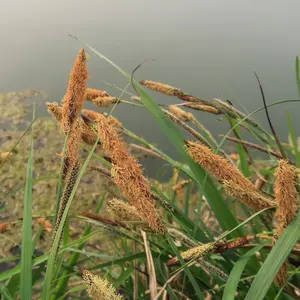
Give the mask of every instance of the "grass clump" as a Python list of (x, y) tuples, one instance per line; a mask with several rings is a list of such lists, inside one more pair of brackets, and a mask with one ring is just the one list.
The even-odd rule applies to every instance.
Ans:
[[(139, 95), (132, 95), (133, 101), (110, 96), (106, 91), (87, 87), (88, 73), (85, 50), (80, 50), (73, 67), (62, 104), (47, 102), (48, 111), (58, 123), (34, 119), (29, 125), (32, 139), (27, 168), (26, 184), (17, 188), (9, 176), (13, 168), (2, 174), (6, 197), (14, 197), (17, 203), (24, 195), (25, 203), (23, 217), (21, 205), (16, 212), (8, 205), (4, 205), (5, 219), (0, 225), (1, 234), (14, 245), (21, 244), (21, 261), (18, 253), (12, 254), (10, 249), (3, 251), (1, 261), (11, 265), (0, 276), (2, 294), (11, 299), (19, 294), (23, 300), (29, 295), (35, 299), (135, 299), (266, 299), (296, 299), (299, 295), (299, 225), (300, 221), (298, 192), (299, 186), (299, 172), (294, 163), (298, 152), (295, 141), (280, 144), (288, 158), (283, 160), (277, 150), (279, 140), (263, 129), (256, 121), (220, 99), (204, 100), (162, 83), (144, 80), (137, 82), (121, 69), (90, 46), (86, 47), (110, 63), (129, 79)], [(148, 109), (181, 155), (177, 159), (130, 131), (111, 113), (119, 103)], [(26, 157), (26, 130), (24, 134), (17, 131), (21, 138), (6, 142), (1, 150), (1, 170), (11, 162), (16, 169), (18, 159)], [(174, 175), (164, 182), (146, 176), (136, 156), (137, 151), (142, 155), (160, 160), (168, 168), (174, 171)], [(198, 113), (220, 114), (232, 128), (220, 143), (197, 119)], [(168, 110), (154, 101), (140, 85), (185, 102), (171, 104)], [(85, 109), (85, 100), (103, 108), (114, 105), (109, 113)], [(257, 140), (257, 145), (241, 139), (241, 133), (245, 130)], [(237, 144), (236, 150), (230, 151), (222, 144), (227, 138)], [(258, 160), (259, 154), (253, 150), (264, 152), (263, 160)], [(22, 224), (22, 234), (13, 236)], [(17, 177), (17, 181), (24, 181), (25, 177)], [(194, 109), (194, 114), (184, 109)], [(38, 144), (40, 151), (33, 151)], [(229, 137), (231, 131), (236, 137)]]

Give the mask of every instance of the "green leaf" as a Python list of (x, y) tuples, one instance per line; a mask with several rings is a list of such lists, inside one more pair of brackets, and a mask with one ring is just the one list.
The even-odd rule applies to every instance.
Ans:
[(54, 239), (48, 262), (47, 270), (46, 271), (45, 280), (43, 288), (42, 297), (43, 300), (48, 300), (50, 297), (51, 285), (52, 279), (55, 263), (56, 256), (58, 251), (60, 239), (63, 231), (64, 226), (68, 213), (71, 204), (74, 197), (80, 181), (95, 150), (99, 140), (99, 138), (97, 138), (97, 140), (89, 154), (80, 172), (73, 189), (65, 208), (61, 221)]
[(263, 300), (271, 285), (276, 275), (285, 261), (292, 250), (295, 244), (300, 237), (300, 210), (297, 215), (290, 225), (286, 228), (282, 235), (277, 242), (265, 261), (254, 280), (248, 293), (247, 292), (246, 300)]
[[(21, 300), (32, 299), (32, 235), (32, 192), (33, 170), (33, 149), (34, 131), (32, 125), (31, 130), (30, 147), (27, 167), (26, 182), (24, 200), (23, 222), (22, 227), (22, 237), (21, 260), (20, 288), (20, 296)], [(33, 111), (33, 123), (35, 118), (35, 105)]]
[(223, 296), (222, 300), (234, 300), (235, 298), (235, 293), (236, 291), (241, 278), (242, 273), (246, 265), (251, 257), (252, 256), (267, 244), (266, 242), (265, 244), (259, 245), (255, 247), (249, 251), (238, 260), (235, 264), (230, 274), (225, 287)]

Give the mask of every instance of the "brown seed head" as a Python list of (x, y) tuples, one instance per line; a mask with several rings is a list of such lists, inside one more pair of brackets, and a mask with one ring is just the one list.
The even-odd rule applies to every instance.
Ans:
[(86, 91), (85, 97), (88, 101), (92, 101), (92, 100), (97, 98), (100, 97), (108, 97), (109, 95), (106, 91), (94, 89), (92, 88), (87, 88)]
[(148, 224), (141, 224), (141, 222), (145, 222), (145, 221), (138, 212), (136, 208), (133, 206), (124, 202), (124, 201), (114, 198), (111, 200), (109, 200), (107, 204), (108, 206), (109, 211), (112, 211), (118, 221), (124, 221), (135, 222), (136, 228), (146, 231), (152, 231)]
[(102, 278), (99, 276), (95, 275), (90, 272), (86, 270), (84, 270), (82, 276), (87, 286), (87, 290), (88, 294), (92, 299), (97, 300), (122, 300), (123, 298), (122, 296), (118, 294), (116, 289), (106, 280)]
[(298, 210), (297, 203), (297, 192), (295, 187), (295, 183), (294, 181), (296, 174), (295, 168), (289, 164), (286, 160), (280, 160), (277, 171), (277, 175), (275, 183), (275, 200), (277, 204), (277, 208), (275, 216), (276, 216), (278, 224), (278, 234), (280, 235), (283, 231), (290, 223), (296, 215)]
[(222, 114), (222, 111), (213, 106), (206, 105), (193, 103), (186, 103), (188, 104), (184, 104), (184, 106), (193, 109), (198, 110), (215, 114), (220, 115), (218, 114)]
[(115, 97), (111, 97), (109, 96), (107, 97), (99, 97), (91, 100), (91, 102), (92, 102), (99, 107), (108, 107), (113, 104), (115, 104), (119, 102), (119, 98)]
[[(103, 117), (104, 115), (105, 114), (95, 112), (95, 111), (85, 109), (83, 110), (82, 111), (82, 115), (93, 121), (97, 122), (98, 119)], [(122, 128), (123, 127), (121, 122), (116, 118), (111, 115), (109, 115), (105, 118), (107, 118), (109, 124), (114, 127), (118, 128)]]
[(234, 196), (249, 206), (257, 210), (264, 208), (271, 207), (274, 203), (265, 197), (258, 191), (255, 188), (251, 181), (244, 177), (241, 172), (237, 169), (224, 158), (218, 155), (213, 153), (208, 147), (199, 143), (188, 141), (187, 144), (187, 148), (190, 155), (194, 161), (198, 163), (211, 174), (214, 176), (225, 185), (225, 190), (229, 195)]
[[(78, 120), (80, 128), (81, 135), (81, 139), (87, 144), (90, 145), (94, 145), (97, 139), (97, 136), (93, 129), (89, 127), (86, 123), (81, 120)], [(60, 107), (58, 103), (55, 102), (51, 103), (47, 102), (48, 110), (48, 111), (52, 116), (56, 118), (57, 121), (61, 121), (62, 115), (62, 107)]]
[(66, 133), (76, 121), (79, 114), (83, 106), (86, 89), (86, 82), (88, 77), (88, 73), (86, 65), (86, 56), (84, 50), (85, 49), (81, 49), (74, 63), (73, 69), (72, 69), (68, 86), (67, 91), (62, 101), (62, 127)]
[[(186, 261), (189, 261), (196, 258), (200, 258), (209, 253), (213, 253), (216, 249), (212, 244), (213, 243), (208, 243), (190, 249), (186, 251), (180, 253), (181, 257)], [(167, 265), (170, 266), (178, 263), (179, 261), (180, 260), (176, 257), (175, 257), (168, 261)]]
[(189, 112), (187, 112), (183, 110), (177, 106), (173, 105), (170, 105), (169, 107), (169, 111), (176, 116), (176, 117), (185, 122), (191, 121), (195, 121), (195, 118), (193, 114)]
[(178, 96), (183, 95), (183, 92), (179, 89), (163, 83), (146, 80), (141, 80), (140, 83), (141, 84), (154, 91), (155, 91), (159, 92), (168, 96)]
[(154, 231), (161, 232), (165, 231), (164, 227), (157, 214), (153, 203), (151, 190), (148, 182), (142, 173), (142, 169), (134, 157), (129, 154), (124, 143), (115, 130), (104, 116), (101, 116), (98, 120), (98, 131), (104, 150), (110, 155), (113, 165), (111, 172), (115, 182), (120, 188), (123, 194), (132, 205), (135, 206), (140, 215), (149, 222), (149, 225)]
[(13, 222), (8, 222), (4, 223), (0, 223), (0, 232), (1, 234), (7, 232), (9, 229), (14, 227), (15, 225), (15, 223)]
[(46, 106), (47, 104), (49, 114), (54, 117), (57, 121), (61, 121), (62, 119), (62, 107), (56, 102), (51, 102), (53, 103), (47, 102), (46, 101)]

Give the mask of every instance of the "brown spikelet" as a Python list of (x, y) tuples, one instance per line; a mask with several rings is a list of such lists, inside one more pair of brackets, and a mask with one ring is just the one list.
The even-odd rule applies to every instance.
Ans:
[(283, 265), (281, 267), (279, 271), (276, 276), (274, 281), (277, 286), (279, 287), (283, 287), (286, 283), (288, 279), (288, 263), (286, 260)]
[(69, 134), (66, 147), (66, 151), (64, 159), (63, 172), (63, 177), (65, 178), (70, 170), (72, 170), (75, 165), (78, 164), (79, 156), (79, 152), (81, 140), (81, 128), (79, 122), (76, 122), (72, 128), (72, 129)]
[(120, 98), (114, 97), (106, 96), (108, 97), (99, 97), (91, 100), (91, 102), (98, 106), (99, 107), (109, 107), (110, 105), (118, 103), (119, 99)]
[(44, 218), (37, 218), (36, 220), (38, 224), (43, 226), (43, 230), (44, 230), (50, 233), (52, 232), (52, 225), (49, 220), (48, 220)]
[(148, 224), (140, 224), (145, 221), (143, 219), (135, 207), (124, 202), (124, 201), (114, 198), (111, 200), (109, 200), (107, 204), (108, 206), (109, 211), (112, 211), (118, 221), (126, 221), (133, 222), (137, 229), (140, 229), (146, 231), (152, 231)]
[(173, 105), (170, 105), (169, 107), (169, 111), (176, 116), (176, 117), (185, 122), (190, 121), (194, 121), (195, 119), (194, 115), (192, 113), (188, 112), (187, 112), (183, 110), (177, 106)]
[(106, 280), (102, 278), (99, 276), (95, 275), (90, 272), (86, 270), (84, 270), (82, 274), (82, 276), (87, 286), (87, 290), (88, 294), (92, 299), (97, 300), (122, 300), (123, 298), (122, 296), (118, 294), (116, 289)]
[(62, 101), (62, 127), (65, 132), (69, 131), (71, 127), (76, 121), (79, 114), (83, 106), (86, 89), (86, 82), (88, 77), (88, 73), (86, 65), (86, 57), (84, 49), (81, 49), (74, 63), (73, 69), (72, 69), (68, 86), (67, 91)]
[(141, 103), (141, 101), (140, 97), (136, 96), (131, 96), (131, 99), (136, 102), (139, 103)]
[(0, 163), (4, 162), (10, 155), (11, 157), (11, 152), (0, 152)]
[(236, 197), (241, 201), (250, 207), (259, 210), (273, 206), (273, 202), (256, 190), (254, 185), (248, 179), (244, 177), (238, 169), (237, 169), (224, 158), (218, 155), (213, 153), (208, 147), (199, 143), (188, 141), (187, 144), (187, 148), (190, 155), (194, 161), (198, 163), (211, 174), (224, 184), (226, 192), (230, 195)]
[(294, 181), (296, 174), (295, 168), (289, 164), (286, 160), (280, 160), (278, 166), (275, 183), (275, 200), (277, 204), (276, 217), (278, 225), (278, 235), (281, 235), (284, 230), (290, 223), (296, 215), (298, 210), (297, 203), (297, 192)]
[(213, 106), (201, 104), (193, 103), (186, 103), (188, 104), (184, 104), (184, 106), (189, 108), (206, 112), (218, 115), (223, 113), (222, 112), (222, 111)]
[(98, 120), (98, 132), (104, 149), (110, 156), (113, 163), (112, 174), (115, 182), (120, 188), (123, 194), (132, 205), (135, 206), (140, 215), (149, 222), (149, 225), (154, 231), (161, 232), (165, 231), (164, 227), (157, 214), (155, 208), (153, 201), (150, 187), (148, 182), (142, 173), (142, 169), (134, 157), (129, 154), (124, 143), (115, 130), (108, 122), (108, 120), (102, 115)]
[(55, 118), (56, 120), (60, 122), (62, 119), (62, 107), (56, 102), (46, 102), (46, 104), (48, 108), (47, 111), (48, 109), (49, 114)]
[(109, 95), (106, 91), (94, 89), (92, 88), (87, 88), (86, 91), (85, 97), (88, 101), (92, 101), (92, 100), (97, 98), (100, 97), (108, 97)]
[(15, 223), (13, 222), (8, 222), (4, 223), (0, 223), (0, 232), (1, 234), (7, 232), (9, 229), (14, 227), (15, 225)]
[(159, 92), (168, 96), (174, 96), (179, 97), (177, 96), (183, 95), (183, 92), (179, 89), (163, 83), (146, 80), (141, 80), (140, 83), (141, 84), (154, 91), (155, 91)]
[[(82, 110), (82, 115), (87, 118), (93, 121), (97, 121), (100, 118), (104, 116), (104, 114), (95, 112), (91, 110), (85, 109)], [(123, 127), (121, 122), (116, 118), (111, 115), (109, 115), (106, 117), (110, 125), (117, 128), (121, 128)]]
[(65, 181), (64, 189), (61, 200), (60, 201), (60, 206), (58, 212), (56, 221), (52, 236), (52, 242), (53, 242), (57, 231), (61, 221), (64, 211), (69, 199), (75, 185), (79, 172), (79, 163), (77, 162), (72, 168)]
[[(211, 253), (215, 252), (216, 248), (212, 243), (208, 243), (190, 249), (186, 251), (180, 253), (181, 257), (186, 261), (189, 261), (193, 259), (200, 258), (209, 253)], [(167, 266), (171, 266), (176, 264), (179, 263), (179, 259), (176, 257), (173, 258), (167, 262)]]
[(121, 128), (123, 127), (121, 122), (118, 119), (111, 115), (108, 115), (107, 117), (108, 123), (112, 126), (117, 128)]
[(173, 184), (175, 185), (177, 183), (179, 176), (179, 172), (178, 168), (174, 168), (173, 171)]
[[(78, 120), (80, 128), (81, 136), (82, 141), (89, 145), (94, 145), (97, 139), (97, 136), (93, 129), (91, 128), (81, 120)], [(51, 103), (47, 102), (46, 104), (48, 107), (48, 111), (57, 121), (61, 121), (62, 117), (62, 107), (60, 107), (58, 103), (55, 102)]]
[[(275, 200), (277, 204), (277, 209), (275, 215), (277, 222), (277, 233), (278, 237), (282, 234), (285, 228), (289, 225), (296, 215), (298, 210), (297, 203), (297, 192), (294, 181), (296, 174), (296, 169), (292, 166), (285, 160), (283, 159), (279, 161), (274, 188), (275, 192)], [(275, 283), (280, 287), (284, 286), (287, 280), (287, 269), (288, 265), (287, 260), (282, 266), (280, 270), (277, 274), (275, 278)], [(277, 238), (275, 238), (274, 243), (276, 242)]]

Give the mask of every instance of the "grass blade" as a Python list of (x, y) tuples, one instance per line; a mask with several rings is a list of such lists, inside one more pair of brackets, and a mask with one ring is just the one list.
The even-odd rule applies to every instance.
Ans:
[(44, 300), (48, 300), (50, 297), (51, 285), (54, 268), (56, 256), (58, 250), (60, 238), (63, 231), (64, 224), (66, 220), (69, 209), (76, 192), (77, 188), (85, 170), (95, 150), (99, 140), (99, 138), (97, 138), (97, 140), (89, 154), (80, 172), (73, 189), (67, 204), (64, 212), (58, 229), (54, 240), (51, 252), (49, 257), (47, 269), (45, 277), (45, 281), (43, 289), (42, 298)]
[[(32, 299), (32, 245), (32, 199), (33, 163), (33, 141), (34, 137), (33, 135), (34, 131), (32, 125), (31, 130), (30, 147), (27, 168), (26, 181), (24, 201), (23, 221), (22, 228), (22, 238), (21, 261), (20, 288), (20, 296), (21, 300)], [(33, 122), (35, 118), (35, 105), (33, 111)]]
[(262, 244), (255, 247), (249, 251), (238, 260), (235, 264), (230, 274), (225, 287), (223, 296), (222, 300), (234, 300), (235, 298), (235, 293), (236, 291), (241, 278), (242, 273), (246, 265), (251, 257), (252, 256), (264, 246), (266, 244)]
[(264, 299), (276, 275), (287, 258), (296, 243), (300, 237), (300, 212), (298, 212), (297, 216), (287, 228), (277, 242), (265, 261), (254, 280), (248, 293), (245, 299), (249, 300), (253, 299), (260, 300)]
[(298, 149), (297, 140), (295, 133), (295, 131), (292, 123), (291, 116), (289, 112), (286, 112), (288, 121), (289, 131), (295, 156), (296, 158), (296, 163), (297, 167), (300, 167), (300, 153)]

